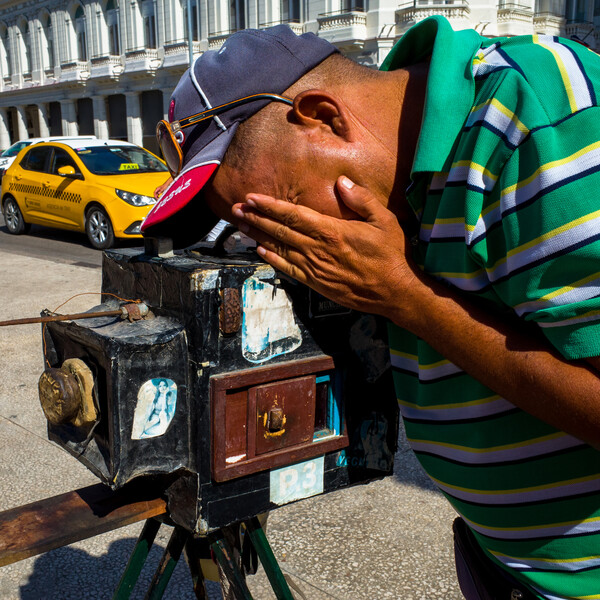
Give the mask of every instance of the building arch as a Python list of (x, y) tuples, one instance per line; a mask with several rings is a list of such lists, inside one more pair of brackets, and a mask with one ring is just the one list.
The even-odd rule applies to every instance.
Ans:
[(103, 10), (108, 38), (108, 54), (114, 56), (119, 56), (121, 53), (121, 30), (120, 13), (119, 0), (107, 0), (104, 6)]
[(4, 23), (0, 21), (0, 73), (6, 82), (11, 77), (13, 72), (12, 63), (12, 56), (10, 44), (10, 34), (8, 26)]
[(40, 12), (38, 18), (39, 28), (40, 66), (42, 70), (54, 69), (56, 65), (56, 58), (54, 46), (55, 35), (52, 16), (46, 9)]
[(80, 62), (86, 62), (88, 59), (87, 25), (85, 12), (83, 7), (80, 3), (74, 6), (72, 16), (72, 21), (75, 37), (76, 59)]
[(143, 32), (144, 48), (153, 49), (158, 48), (158, 34), (156, 13), (154, 0), (140, 0), (140, 11), (143, 23)]
[(21, 73), (24, 77), (31, 76), (32, 68), (32, 45), (30, 25), (28, 20), (23, 16), (18, 18), (16, 26), (17, 57)]

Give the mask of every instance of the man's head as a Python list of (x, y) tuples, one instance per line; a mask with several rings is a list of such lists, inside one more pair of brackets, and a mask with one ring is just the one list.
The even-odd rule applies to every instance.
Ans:
[(357, 64), (338, 54), (333, 54), (284, 91), (284, 95), (294, 99), (293, 107), (278, 103), (269, 104), (239, 126), (220, 167), (205, 188), (206, 202), (222, 218), (230, 220), (230, 206), (237, 202), (243, 202), (248, 192), (261, 193), (311, 207), (320, 212), (334, 216), (351, 217), (351, 213), (338, 199), (334, 184), (340, 175), (347, 175), (359, 184), (380, 185), (378, 192), (385, 194), (395, 173), (396, 147), (386, 147), (383, 141), (373, 137), (372, 116), (366, 113), (364, 104), (378, 105), (378, 99), (363, 97), (362, 92), (369, 90), (375, 95), (382, 74)]
[[(384, 74), (360, 66), (338, 54), (333, 46), (313, 35), (295, 36), (285, 25), (261, 32), (246, 30), (233, 35), (219, 53), (205, 53), (183, 78), (173, 94), (169, 119), (174, 121), (238, 98), (261, 92), (273, 92), (290, 98), (290, 102), (259, 100), (227, 111), (182, 131), (183, 170), (150, 213), (142, 228), (147, 235), (168, 235), (181, 242), (180, 230), (187, 223), (194, 222), (195, 239), (201, 238), (216, 221), (206, 210), (207, 205), (221, 218), (232, 221), (230, 209), (235, 202), (243, 201), (246, 193), (259, 192), (308, 205), (327, 214), (351, 216), (337, 200), (334, 181), (343, 173), (361, 184), (377, 185), (376, 192), (389, 195), (394, 178), (397, 149), (397, 123), (379, 136), (373, 124), (379, 119), (378, 111), (388, 102), (397, 108), (398, 94), (386, 98), (379, 83)], [(223, 73), (236, 69), (235, 78)], [(212, 101), (205, 93), (211, 89)]]

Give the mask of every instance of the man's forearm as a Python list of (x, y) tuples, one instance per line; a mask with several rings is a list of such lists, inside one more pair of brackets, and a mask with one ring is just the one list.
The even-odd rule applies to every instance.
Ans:
[(521, 322), (491, 314), (453, 290), (423, 274), (418, 274), (407, 293), (411, 295), (410, 302), (402, 301), (402, 308), (390, 305), (385, 313), (392, 321), (420, 337), (457, 366), (513, 404), (542, 420), (600, 449), (600, 377), (594, 368), (582, 361), (566, 361), (543, 339)]

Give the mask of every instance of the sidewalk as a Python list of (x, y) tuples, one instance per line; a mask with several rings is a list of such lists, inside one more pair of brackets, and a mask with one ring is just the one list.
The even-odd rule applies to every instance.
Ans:
[[(395, 477), (308, 499), (278, 509), (270, 514), (267, 535), (284, 572), (290, 575), (308, 600), (409, 600), (461, 600), (454, 572), (451, 533), (454, 512), (423, 474), (411, 452), (403, 442), (396, 457)], [(75, 459), (46, 439), (45, 420), (38, 401), (37, 382), (43, 369), (40, 324), (0, 328), (0, 453), (0, 511), (98, 482), (94, 476)], [(139, 523), (0, 569), (0, 597), (4, 600), (82, 600), (111, 598), (141, 528)], [(41, 308), (55, 309), (74, 294), (100, 290), (101, 270), (0, 252), (0, 320), (39, 315)], [(175, 600), (194, 600), (189, 574), (182, 558), (163, 598)], [(141, 599), (171, 530), (163, 525), (141, 582), (134, 591), (133, 597)], [(248, 582), (255, 600), (270, 600), (274, 598), (261, 571)], [(60, 311), (80, 312), (98, 303), (98, 295), (77, 297)], [(210, 592), (210, 599), (221, 598), (216, 585)]]

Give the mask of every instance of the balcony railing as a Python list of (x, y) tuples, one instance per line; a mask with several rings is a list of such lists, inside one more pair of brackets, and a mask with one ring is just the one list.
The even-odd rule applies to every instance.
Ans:
[(140, 48), (136, 49), (130, 50), (125, 53), (125, 58), (127, 61), (136, 60), (158, 60), (158, 49), (150, 48)]
[(82, 81), (87, 80), (90, 76), (90, 67), (88, 61), (72, 61), (60, 64), (61, 70), (61, 79), (69, 81)]
[(287, 24), (291, 28), (293, 32), (299, 35), (303, 33), (303, 25), (299, 19), (281, 19), (281, 20), (268, 23), (262, 23), (258, 25), (259, 29), (264, 29), (275, 26), (281, 24)]
[(566, 21), (564, 15), (553, 12), (536, 12), (533, 17), (533, 24), (536, 32), (555, 35), (558, 34), (562, 34)]
[(209, 50), (219, 49), (227, 38), (239, 30), (234, 28), (234, 29), (217, 32), (209, 32), (208, 39)]
[(469, 20), (470, 8), (467, 0), (458, 0), (436, 1), (432, 2), (425, 0), (413, 0), (415, 1), (400, 6), (396, 11), (396, 26), (401, 28), (409, 24), (421, 21), (430, 16), (435, 15), (442, 15), (451, 21), (456, 20)]
[(156, 69), (160, 67), (163, 61), (164, 53), (162, 49), (146, 48), (137, 48), (125, 52), (124, 69), (125, 72), (141, 72), (145, 71), (152, 74)]
[(502, 3), (498, 5), (497, 14), (498, 23), (505, 22), (522, 22), (531, 24), (533, 17), (533, 11), (530, 6), (521, 5), (517, 3)]
[(91, 66), (91, 73), (93, 77), (109, 77), (114, 78), (119, 76), (124, 70), (123, 60), (120, 56), (112, 55), (105, 55), (101, 56), (96, 56), (92, 58), (90, 62)]
[(319, 32), (331, 32), (345, 30), (347, 35), (364, 40), (366, 37), (366, 21), (367, 17), (363, 5), (341, 10), (319, 14), (317, 18), (319, 26)]

